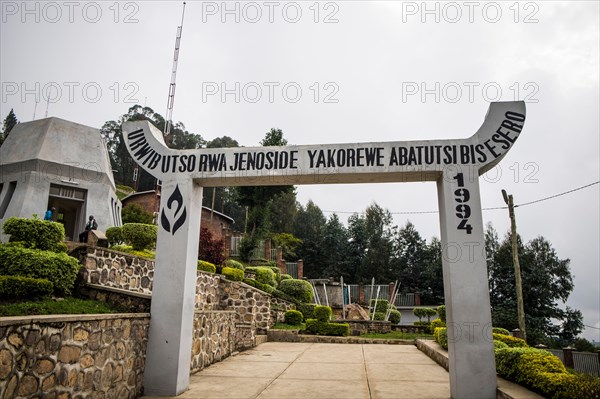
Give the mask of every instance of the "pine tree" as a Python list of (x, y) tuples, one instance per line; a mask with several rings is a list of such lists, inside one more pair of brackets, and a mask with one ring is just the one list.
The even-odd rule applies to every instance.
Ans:
[(8, 135), (15, 125), (19, 123), (19, 122), (15, 114), (13, 109), (11, 109), (9, 113), (3, 122), (2, 132), (0, 135), (0, 144), (1, 146), (8, 136)]

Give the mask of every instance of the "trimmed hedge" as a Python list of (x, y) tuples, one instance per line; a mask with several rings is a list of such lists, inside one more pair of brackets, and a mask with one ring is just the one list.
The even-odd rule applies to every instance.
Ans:
[(50, 251), (44, 251), (10, 246), (0, 245), (0, 275), (19, 276), (41, 279), (45, 279), (53, 283), (54, 290), (54, 294), (62, 296), (71, 294), (80, 266), (78, 260), (63, 253), (57, 253)]
[(448, 345), (447, 328), (445, 327), (436, 327), (434, 331), (434, 338), (435, 342), (436, 342), (445, 349), (447, 350), (448, 349)]
[(279, 277), (279, 281), (281, 281), (289, 279), (293, 279), (293, 277), (291, 275), (287, 274), (281, 274)]
[[(423, 325), (428, 325), (432, 316), (434, 316), (437, 314), (436, 310), (435, 310), (431, 308), (421, 308), (415, 307), (413, 310), (413, 314), (417, 317), (419, 318), (419, 322), (421, 322), (424, 317), (427, 317), (427, 323)], [(413, 324), (417, 325), (416, 322)]]
[(128, 223), (123, 225), (122, 230), (122, 236), (125, 241), (132, 246), (134, 250), (138, 250), (151, 249), (155, 247), (157, 236), (157, 226), (155, 225), (136, 223)]
[(371, 299), (370, 302), (370, 309), (376, 309), (374, 310), (376, 313), (379, 312), (385, 313), (387, 310), (389, 306), (389, 301), (384, 299), (380, 299), (374, 300), (376, 299)]
[(65, 233), (64, 226), (60, 223), (31, 218), (21, 218), (13, 217), (6, 220), (3, 225), (3, 230), (5, 234), (10, 234), (9, 242), (23, 242), (25, 247), (56, 252), (62, 252), (62, 248), (59, 248), (57, 244), (61, 242), (65, 239)]
[(260, 266), (256, 267), (246, 267), (245, 270), (246, 271), (256, 274), (256, 280), (263, 284), (267, 284), (275, 288), (277, 285), (274, 271), (269, 267)]
[(505, 343), (501, 341), (497, 340), (493, 340), (494, 346), (495, 351), (497, 349), (509, 348), (509, 346)]
[(198, 270), (211, 273), (216, 273), (216, 266), (213, 264), (209, 262), (201, 260), (197, 260), (197, 270)]
[(429, 329), (431, 333), (433, 333), (437, 327), (446, 327), (446, 323), (439, 318), (432, 320), (429, 326)]
[(223, 266), (233, 268), (243, 270), (241, 271), (245, 270), (244, 266), (242, 263), (232, 259), (229, 259), (224, 262), (223, 261)]
[(389, 320), (392, 325), (396, 325), (400, 323), (401, 319), (401, 315), (400, 311), (396, 310), (397, 309), (393, 309), (390, 311)]
[(303, 316), (301, 312), (296, 310), (289, 310), (285, 312), (284, 317), (284, 321), (286, 324), (293, 325), (299, 325), (301, 324), (303, 320)]
[(112, 227), (109, 227), (106, 231), (105, 233), (108, 241), (111, 247), (115, 245), (122, 244), (124, 241), (122, 233), (122, 227), (116, 226)]
[(528, 345), (525, 340), (515, 337), (508, 335), (493, 333), (493, 338), (494, 340), (498, 340), (503, 342), (512, 348), (519, 347), (524, 348), (528, 347)]
[(378, 321), (384, 321), (385, 319), (385, 313), (383, 312), (375, 312), (374, 317), (373, 315), (373, 320)]
[(300, 302), (305, 303), (309, 303), (313, 301), (313, 291), (312, 286), (309, 282), (305, 280), (291, 279), (284, 279), (279, 283), (278, 289), (283, 292), (294, 298)]
[(40, 279), (17, 276), (0, 276), (0, 299), (36, 299), (48, 297), (53, 293), (53, 283), (45, 279)]
[(315, 304), (305, 303), (301, 303), (296, 305), (297, 310), (301, 312), (303, 315), (304, 320), (315, 318), (314, 311), (316, 305)]
[(445, 323), (446, 323), (446, 307), (445, 305), (441, 305), (437, 307), (437, 312), (439, 319)]
[(242, 281), (244, 277), (244, 271), (239, 269), (228, 267), (223, 267), (222, 271), (222, 275), (226, 277), (228, 280), (237, 281)]
[(495, 350), (496, 358), (496, 366), (498, 374), (507, 379), (523, 385), (547, 398), (554, 399), (583, 398), (600, 398), (600, 379), (589, 376), (569, 373), (559, 359), (548, 351), (531, 348), (504, 348)]
[(505, 335), (510, 336), (510, 332), (506, 329), (498, 327), (493, 327), (492, 332), (494, 333), (501, 334)]
[(306, 322), (306, 330), (310, 332), (318, 335), (339, 336), (348, 336), (350, 332), (349, 324), (345, 323), (335, 323), (323, 322), (316, 319), (307, 319)]
[[(272, 294), (276, 291), (272, 286), (265, 284), (263, 284), (253, 279), (243, 278), (243, 282), (251, 286), (267, 293)], [(281, 298), (284, 299), (286, 298)]]
[(320, 321), (321, 322), (327, 322), (330, 320), (332, 313), (332, 309), (328, 306), (324, 306), (316, 305), (314, 309), (314, 313), (316, 320)]

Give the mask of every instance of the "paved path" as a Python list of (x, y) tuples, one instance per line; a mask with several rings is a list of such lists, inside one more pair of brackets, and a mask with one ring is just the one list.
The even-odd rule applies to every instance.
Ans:
[(387, 345), (288, 343), (269, 342), (216, 363), (191, 376), (190, 390), (176, 398), (181, 399), (218, 399), (222, 398), (249, 399), (391, 399), (450, 398), (449, 377), (445, 370), (412, 345)]

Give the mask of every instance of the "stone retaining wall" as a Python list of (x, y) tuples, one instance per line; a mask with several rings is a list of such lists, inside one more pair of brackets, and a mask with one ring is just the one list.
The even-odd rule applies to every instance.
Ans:
[(86, 284), (99, 284), (104, 286), (148, 294), (152, 293), (152, 284), (155, 264), (154, 260), (136, 257), (128, 254), (98, 247), (87, 247), (87, 251), (78, 254), (80, 262), (83, 266), (83, 270), (82, 274), (83, 280)]
[(204, 368), (213, 363), (220, 361), (229, 356), (237, 349), (236, 346), (237, 339), (235, 321), (234, 323), (235, 314), (231, 311), (208, 311), (204, 312), (195, 312), (192, 349), (191, 368), (191, 372), (195, 372)]
[(88, 398), (135, 398), (141, 396), (149, 320), (149, 314), (112, 314), (108, 315), (96, 315), (9, 317), (0, 319), (0, 397), (77, 399)]
[(387, 333), (391, 331), (391, 323), (388, 321), (382, 321), (360, 320), (336, 320), (337, 323), (345, 323), (349, 324), (351, 333), (353, 335), (359, 335), (367, 333)]

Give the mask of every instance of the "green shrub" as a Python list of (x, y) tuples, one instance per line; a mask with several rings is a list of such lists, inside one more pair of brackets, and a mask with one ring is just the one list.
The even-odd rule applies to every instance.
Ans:
[(60, 223), (31, 218), (19, 218), (13, 217), (6, 220), (3, 225), (3, 230), (5, 234), (10, 234), (9, 242), (23, 242), (25, 247), (57, 252), (61, 252), (61, 249), (57, 248), (57, 244), (65, 239), (65, 233), (64, 226)]
[(51, 295), (53, 291), (53, 284), (49, 280), (17, 276), (0, 276), (0, 299), (37, 299), (47, 297)]
[(108, 241), (111, 247), (115, 245), (122, 244), (123, 242), (122, 228), (120, 227), (114, 226), (116, 227), (111, 227), (107, 229), (105, 233)]
[(279, 278), (279, 282), (283, 281), (284, 280), (293, 279), (293, 277), (291, 275), (287, 274), (280, 274)]
[(224, 262), (223, 261), (223, 266), (243, 270), (241, 271), (245, 270), (244, 266), (242, 263), (232, 259), (229, 259)]
[(63, 242), (60, 242), (56, 244), (55, 251), (53, 252), (61, 253), (59, 252), (66, 253), (68, 252), (68, 248), (67, 244)]
[(299, 325), (301, 324), (303, 320), (303, 316), (301, 312), (296, 310), (289, 310), (285, 312), (284, 317), (284, 321), (286, 324), (295, 325)]
[(296, 299), (300, 302), (309, 303), (313, 301), (313, 293), (312, 286), (309, 282), (305, 280), (291, 279), (281, 280), (278, 289)]
[(385, 319), (385, 315), (387, 315), (383, 312), (375, 312), (374, 317), (373, 315), (373, 320), (378, 321), (384, 321)]
[(330, 320), (332, 313), (332, 309), (328, 306), (324, 306), (316, 305), (314, 309), (314, 313), (316, 320), (320, 321), (321, 322), (327, 322)]
[(370, 302), (370, 309), (374, 309), (375, 313), (380, 312), (385, 313), (387, 310), (389, 306), (389, 301), (384, 299), (371, 299)]
[(447, 350), (448, 349), (448, 345), (447, 328), (445, 327), (439, 327), (434, 329), (434, 338), (435, 342), (436, 342), (445, 349)]
[(523, 347), (521, 348), (528, 347), (528, 346), (525, 340), (515, 337), (508, 335), (493, 333), (493, 339), (501, 341), (507, 344), (510, 348)]
[(439, 319), (445, 323), (446, 323), (446, 307), (445, 305), (441, 305), (437, 307), (437, 312)]
[(306, 330), (310, 332), (318, 335), (341, 336), (345, 336), (349, 335), (350, 331), (349, 324), (345, 323), (332, 323), (320, 321), (316, 319), (307, 319), (306, 322)]
[(301, 303), (296, 305), (297, 310), (301, 312), (304, 320), (315, 318), (314, 311), (316, 305), (314, 304), (305, 303)]
[(495, 350), (498, 349), (508, 348), (508, 346), (507, 344), (503, 342), (498, 340), (494, 340), (493, 342), (494, 344), (494, 348)]
[(246, 267), (245, 270), (246, 271), (256, 274), (256, 280), (261, 283), (270, 285), (275, 288), (277, 285), (275, 277), (275, 274), (271, 268), (262, 266), (256, 267)]
[(154, 259), (156, 255), (154, 251), (146, 249), (144, 250), (134, 250), (132, 246), (122, 244), (118, 244), (111, 247), (111, 249), (115, 251), (119, 251), (124, 253), (139, 257), (142, 257), (150, 259)]
[(436, 328), (441, 327), (446, 327), (446, 323), (444, 322), (439, 318), (434, 320), (430, 322), (429, 329), (432, 334), (434, 332)]
[(216, 271), (216, 266), (212, 263), (201, 260), (197, 260), (197, 270), (198, 270), (211, 273), (215, 273)]
[(414, 324), (412, 325), (419, 326), (429, 326), (430, 324), (430, 322), (424, 321), (416, 321), (412, 323)]
[(80, 267), (78, 260), (63, 253), (57, 253), (50, 251), (44, 251), (33, 249), (21, 248), (12, 246), (0, 245), (0, 275), (18, 276), (49, 280), (54, 285), (54, 293), (60, 296), (69, 295), (73, 288), (78, 271)]
[(151, 249), (155, 247), (157, 236), (157, 225), (134, 223), (128, 223), (123, 225), (122, 230), (122, 236), (125, 241), (132, 246), (134, 250), (138, 250)]
[(400, 323), (401, 319), (401, 315), (400, 311), (394, 309), (390, 311), (389, 317), (389, 321), (390, 321), (392, 325), (396, 325)]
[(495, 333), (510, 336), (510, 332), (506, 329), (497, 327), (493, 327), (493, 328), (492, 332)]
[(152, 213), (147, 211), (140, 205), (136, 203), (125, 206), (121, 211), (121, 217), (124, 224), (130, 224), (134, 223), (141, 224), (151, 224), (154, 218)]
[[(265, 284), (263, 284), (253, 279), (243, 278), (243, 282), (251, 286), (267, 293), (272, 294), (276, 291), (272, 286)], [(286, 298), (281, 298), (284, 299)]]
[(228, 280), (237, 281), (242, 281), (244, 277), (244, 271), (239, 269), (228, 267), (223, 267), (222, 271), (222, 275), (224, 275)]
[(431, 317), (436, 315), (437, 314), (436, 310), (435, 310), (431, 308), (420, 308), (416, 307), (413, 309), (413, 313), (417, 318), (418, 316), (420, 323), (424, 317), (427, 317), (427, 325), (431, 322)]
[(270, 268), (275, 274), (276, 280), (279, 280), (281, 273), (281, 269), (279, 267), (275, 266), (263, 266)]

